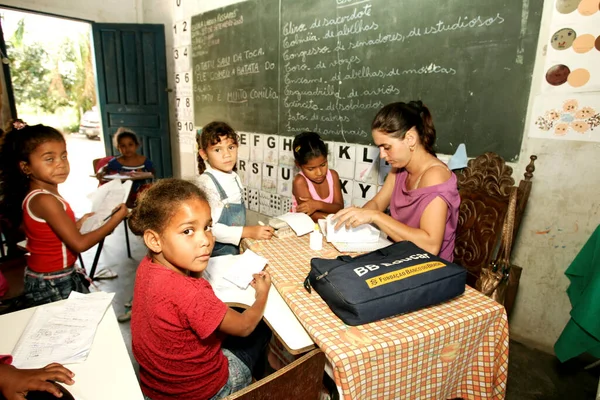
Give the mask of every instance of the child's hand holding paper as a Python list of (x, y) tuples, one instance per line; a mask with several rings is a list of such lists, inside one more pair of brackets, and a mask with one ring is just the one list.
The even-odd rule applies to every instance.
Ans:
[[(234, 284), (242, 289), (246, 289), (254, 279), (254, 275), (261, 272), (268, 262), (267, 259), (258, 255), (251, 250), (246, 250), (239, 258), (235, 264), (231, 265), (224, 277), (224, 279)], [(270, 284), (270, 277), (269, 282)]]

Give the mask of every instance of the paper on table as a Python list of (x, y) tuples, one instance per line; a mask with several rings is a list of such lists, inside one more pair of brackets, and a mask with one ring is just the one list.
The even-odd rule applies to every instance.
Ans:
[(105, 180), (130, 180), (131, 178), (132, 177), (128, 175), (116, 174), (111, 174), (109, 175), (104, 175), (103, 178)]
[(235, 260), (232, 261), (230, 257), (225, 258), (222, 256), (209, 259), (209, 267), (205, 270), (209, 270), (208, 274), (212, 277), (217, 276), (234, 284), (241, 289), (246, 289), (253, 279), (253, 275), (263, 270), (268, 261), (267, 259), (257, 254), (250, 250), (246, 250), (242, 255), (234, 256)]
[(85, 295), (72, 291), (68, 300), (62, 304), (53, 306), (37, 308), (12, 352), (14, 365), (19, 368), (40, 368), (54, 362), (65, 364), (83, 362), (87, 357), (91, 348), (97, 328), (113, 298), (114, 293), (97, 292)]
[(130, 174), (116, 174), (104, 175), (103, 178), (105, 180), (139, 180), (153, 178), (153, 176), (152, 172), (133, 172)]
[(304, 213), (297, 213), (289, 212), (280, 216), (276, 217), (277, 218), (284, 221), (293, 229), (297, 236), (301, 236), (314, 231), (314, 223), (310, 216)]
[[(343, 252), (366, 252), (375, 251), (382, 248), (386, 247), (392, 244), (392, 243), (384, 232), (380, 232), (380, 238), (375, 242), (358, 242), (354, 243), (350, 242), (330, 242), (338, 251)], [(326, 219), (319, 219), (318, 222), (320, 228), (324, 235), (326, 235), (327, 229), (327, 223)]]
[(95, 214), (86, 220), (83, 224), (80, 230), (81, 233), (86, 233), (97, 229), (105, 223), (105, 218), (111, 214), (114, 208), (127, 201), (133, 182), (129, 180), (122, 183), (120, 180), (114, 180), (99, 187), (96, 191), (89, 195), (92, 202), (92, 210)]
[(378, 241), (380, 236), (380, 230), (369, 224), (364, 224), (354, 228), (347, 228), (343, 226), (336, 230), (334, 228), (336, 223), (332, 221), (333, 215), (331, 214), (326, 217), (326, 237), (328, 242), (362, 243), (373, 243)]

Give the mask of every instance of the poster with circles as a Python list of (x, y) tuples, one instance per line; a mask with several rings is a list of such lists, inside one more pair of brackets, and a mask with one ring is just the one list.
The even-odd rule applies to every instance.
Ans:
[(600, 96), (593, 92), (583, 92), (570, 94), (538, 95), (534, 104), (529, 135), (531, 137), (561, 140), (570, 140), (600, 142)]
[(600, 91), (600, 28), (600, 0), (555, 0), (550, 32), (551, 36), (547, 39), (546, 46), (547, 50), (542, 91), (544, 93), (568, 93)]

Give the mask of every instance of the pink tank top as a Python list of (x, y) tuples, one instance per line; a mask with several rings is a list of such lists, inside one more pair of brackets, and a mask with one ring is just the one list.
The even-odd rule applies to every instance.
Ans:
[(396, 220), (414, 228), (419, 228), (421, 216), (426, 208), (435, 198), (439, 197), (446, 202), (448, 209), (443, 240), (438, 256), (448, 261), (452, 261), (460, 204), (460, 197), (458, 192), (456, 175), (452, 173), (450, 178), (445, 182), (437, 185), (409, 190), (406, 187), (407, 171), (402, 171), (396, 175), (395, 183), (390, 204), (390, 212), (392, 217)]
[(34, 190), (27, 195), (23, 202), (23, 222), (27, 240), (27, 249), (30, 253), (27, 258), (27, 264), (30, 269), (36, 272), (41, 273), (55, 272), (73, 265), (77, 259), (77, 254), (71, 251), (61, 240), (47, 223), (46, 221), (33, 215), (29, 208), (30, 200), (35, 196), (41, 194), (50, 194), (56, 197), (63, 205), (65, 211), (71, 220), (75, 221), (75, 216), (70, 206), (63, 198), (45, 190)]
[[(326, 178), (328, 185), (329, 190), (329, 194), (327, 198), (321, 198), (317, 192), (315, 186), (300, 170), (299, 174), (303, 176), (307, 183), (309, 190), (310, 196), (311, 194), (312, 199), (322, 201), (331, 204), (333, 201), (334, 194), (333, 181), (331, 170), (328, 169), (327, 173)], [(296, 210), (298, 203), (295, 197), (296, 196), (292, 196), (292, 212), (296, 212)]]

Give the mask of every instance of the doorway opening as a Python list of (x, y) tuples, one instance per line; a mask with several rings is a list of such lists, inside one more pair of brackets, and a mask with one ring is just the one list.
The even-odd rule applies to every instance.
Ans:
[(92, 160), (105, 156), (97, 92), (93, 48), (90, 23), (12, 9), (0, 8), (1, 27), (5, 42), (18, 118), (30, 125), (41, 123), (56, 128), (65, 134), (71, 170), (67, 181), (59, 186), (59, 191), (68, 201), (77, 215), (82, 215), (92, 208), (87, 196), (97, 188), (98, 182), (93, 176)]

